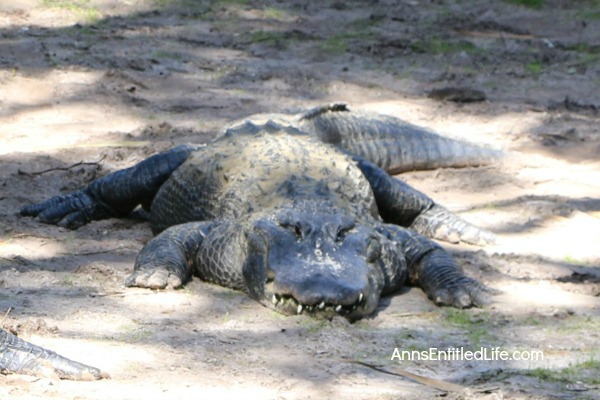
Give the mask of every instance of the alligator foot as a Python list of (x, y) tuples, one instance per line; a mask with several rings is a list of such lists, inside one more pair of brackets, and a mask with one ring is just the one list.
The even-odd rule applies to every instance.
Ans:
[(182, 282), (179, 277), (168, 269), (163, 267), (158, 267), (150, 269), (144, 269), (136, 270), (126, 279), (125, 284), (128, 287), (137, 287), (153, 289), (160, 289), (171, 288), (176, 289), (182, 287)]
[(498, 290), (490, 288), (470, 278), (462, 276), (460, 280), (447, 287), (440, 288), (429, 293), (428, 296), (437, 306), (450, 306), (458, 308), (481, 307), (488, 305), (491, 301), (490, 296), (496, 295), (500, 293)]

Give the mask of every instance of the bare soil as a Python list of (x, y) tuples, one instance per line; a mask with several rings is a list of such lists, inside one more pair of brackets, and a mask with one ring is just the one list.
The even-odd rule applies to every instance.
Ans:
[[(600, 398), (600, 4), (596, 1), (545, 0), (540, 8), (530, 8), (507, 1), (340, 1), (46, 0), (16, 0), (0, 3), (0, 306), (2, 326), (31, 341), (110, 372), (110, 380), (75, 382), (23, 376), (0, 376), (0, 397), (14, 399), (192, 399), (196, 398), (293, 399), (324, 398), (365, 399), (481, 398), (560, 399)], [(147, 222), (131, 219), (98, 221), (73, 232), (17, 216), (20, 206), (77, 189), (98, 176), (132, 165), (153, 153), (183, 142), (206, 143), (225, 123), (258, 112), (294, 112), (340, 99), (357, 108), (389, 113), (448, 135), (506, 150), (511, 155), (501, 164), (483, 168), (449, 169), (404, 174), (402, 178), (469, 220), (500, 234), (498, 244), (482, 248), (444, 244), (470, 275), (503, 292), (490, 307), (463, 311), (434, 307), (417, 287), (383, 300), (375, 316), (352, 324), (341, 318), (326, 322), (305, 316), (285, 317), (266, 309), (240, 293), (194, 280), (178, 292), (126, 289), (123, 284), (138, 251), (152, 237)], [(543, 351), (544, 360), (433, 361), (392, 359), (395, 350), (424, 351), (451, 347), (473, 352), (483, 348), (509, 351)], [(408, 372), (462, 386), (464, 391), (439, 390), (433, 382), (422, 383), (341, 359), (365, 362), (391, 372)], [(464, 88), (483, 91), (485, 101), (455, 102), (462, 96), (427, 96), (433, 89)]]

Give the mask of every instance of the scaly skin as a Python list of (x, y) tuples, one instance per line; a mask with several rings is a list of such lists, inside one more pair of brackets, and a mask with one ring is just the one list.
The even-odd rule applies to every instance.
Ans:
[(51, 377), (57, 377), (61, 379), (80, 380), (92, 380), (106, 378), (109, 376), (96, 368), (85, 365), (68, 359), (48, 350), (25, 341), (0, 328), (0, 372), (5, 373), (25, 374), (38, 376)]
[(316, 108), (297, 117), (297, 124), (299, 128), (314, 135), (324, 142), (337, 146), (374, 163), (392, 175), (407, 171), (434, 169), (448, 167), (462, 167), (487, 165), (497, 162), (502, 156), (501, 152), (462, 141), (441, 136), (434, 132), (391, 116), (372, 113), (351, 111), (344, 103), (335, 103), (330, 105)]
[[(91, 183), (80, 191), (24, 208), (22, 215), (38, 215), (42, 221), (73, 226), (69, 221), (85, 222), (89, 220), (121, 215), (141, 203), (149, 212), (153, 231), (158, 234), (140, 253), (126, 285), (153, 288), (180, 287), (194, 274), (205, 280), (244, 291), (263, 304), (285, 313), (309, 313), (327, 317), (338, 314), (356, 320), (374, 312), (381, 294), (393, 293), (406, 283), (420, 286), (435, 303), (463, 308), (483, 304), (489, 291), (481, 284), (465, 276), (449, 255), (422, 234), (444, 240), (483, 243), (493, 239), (493, 235), (468, 223), (385, 171), (403, 165), (436, 165), (430, 151), (422, 158), (414, 148), (398, 163), (389, 163), (398, 149), (398, 137), (419, 137), (412, 127), (394, 118), (351, 113), (343, 106), (333, 105), (294, 117), (281, 117), (261, 124), (243, 121), (227, 129), (208, 146), (201, 148), (181, 147), (156, 155), (129, 169), (116, 172)], [(436, 137), (424, 135), (418, 143), (436, 142)], [(388, 149), (384, 145), (391, 136), (395, 144)], [(343, 150), (322, 142), (332, 142)]]

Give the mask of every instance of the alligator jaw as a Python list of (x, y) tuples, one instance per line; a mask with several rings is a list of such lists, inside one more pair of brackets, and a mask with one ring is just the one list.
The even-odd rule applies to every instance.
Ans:
[(305, 304), (301, 303), (291, 295), (280, 295), (265, 287), (265, 300), (261, 303), (272, 309), (283, 314), (292, 315), (308, 314), (312, 316), (330, 319), (336, 316), (342, 316), (352, 320), (361, 318), (364, 314), (366, 298), (361, 292), (356, 302), (352, 304), (335, 304), (322, 301), (316, 304)]

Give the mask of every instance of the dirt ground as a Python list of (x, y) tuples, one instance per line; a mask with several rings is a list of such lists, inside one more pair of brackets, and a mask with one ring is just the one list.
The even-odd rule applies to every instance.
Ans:
[[(353, 1), (37, 0), (0, 1), (0, 319), (2, 326), (31, 341), (107, 371), (112, 378), (88, 383), (11, 375), (0, 377), (0, 399), (193, 399), (197, 398), (292, 399), (324, 398), (363, 399), (483, 398), (556, 399), (600, 398), (600, 5), (599, 1)], [(243, 294), (195, 280), (179, 291), (127, 290), (123, 284), (138, 250), (152, 237), (147, 223), (133, 219), (97, 221), (73, 232), (17, 216), (23, 205), (77, 189), (94, 178), (131, 165), (160, 150), (185, 142), (205, 143), (227, 122), (258, 112), (295, 112), (331, 101), (346, 101), (355, 107), (392, 114), (442, 133), (505, 150), (509, 156), (501, 165), (408, 173), (401, 177), (467, 219), (499, 234), (499, 243), (483, 248), (445, 244), (470, 274), (502, 292), (488, 308), (461, 310), (434, 307), (417, 287), (383, 301), (375, 316), (352, 324), (341, 318), (326, 322), (306, 316), (284, 317), (262, 307)], [(462, 348), (467, 352), (482, 349), (543, 353), (543, 360), (398, 360), (393, 351)], [(485, 101), (461, 102), (451, 96), (429, 96), (432, 90), (457, 87), (483, 91)], [(439, 390), (436, 382), (407, 379), (404, 372), (462, 386)], [(361, 361), (381, 370), (342, 360)]]

